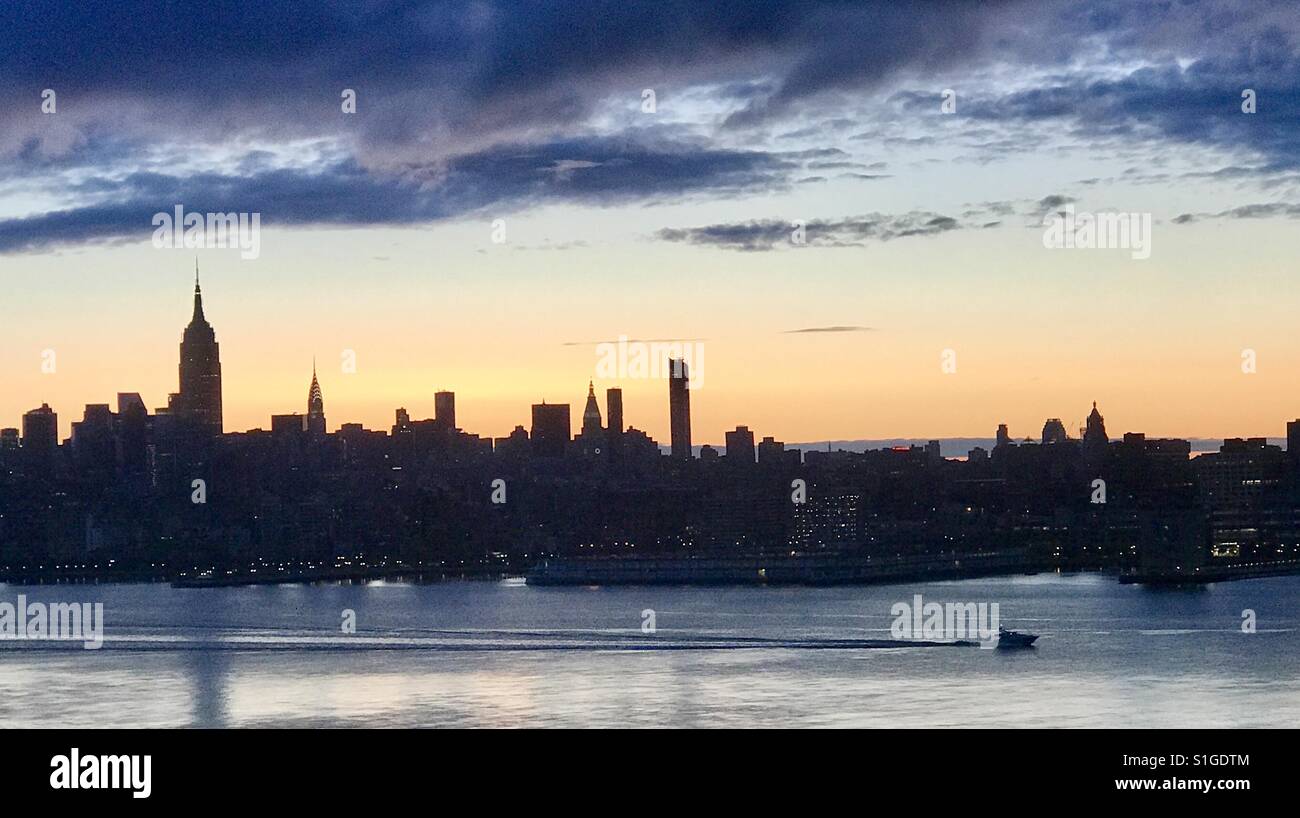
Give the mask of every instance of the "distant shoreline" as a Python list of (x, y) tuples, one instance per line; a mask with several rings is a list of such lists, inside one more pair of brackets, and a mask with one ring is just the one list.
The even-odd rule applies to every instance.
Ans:
[(99, 572), (45, 572), (0, 574), (0, 585), (16, 586), (165, 584), (180, 589), (269, 586), (358, 584), (384, 581), (415, 584), (436, 584), (449, 581), (494, 582), (517, 579), (533, 587), (756, 587), (817, 587), (907, 584), (1043, 574), (1097, 574), (1114, 576), (1119, 583), (1159, 587), (1191, 587), (1217, 583), (1300, 574), (1300, 560), (1240, 566), (1210, 566), (1193, 572), (1127, 571), (1113, 567), (1049, 565), (1029, 562), (1017, 563), (997, 554), (982, 561), (977, 554), (955, 559), (949, 557), (927, 561), (894, 564), (881, 560), (874, 565), (863, 559), (796, 561), (750, 557), (699, 559), (672, 557), (636, 559), (608, 558), (545, 561), (528, 571), (491, 569), (451, 570), (409, 566), (369, 570), (324, 570), (272, 572), (230, 571), (215, 574), (171, 573), (141, 571)]

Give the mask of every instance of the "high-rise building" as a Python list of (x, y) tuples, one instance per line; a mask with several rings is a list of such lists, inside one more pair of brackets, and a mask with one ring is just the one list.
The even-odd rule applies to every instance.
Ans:
[(1099, 413), (1096, 402), (1094, 400), (1091, 412), (1087, 418), (1083, 438), (1084, 444), (1105, 446), (1109, 441), (1104, 422), (1103, 416)]
[(223, 432), (221, 369), (219, 354), (219, 345), (215, 339), (215, 332), (204, 316), (201, 291), (196, 263), (193, 315), (190, 324), (185, 328), (180, 348), (180, 391), (173, 396), (169, 410), (194, 428), (216, 436)]
[(307, 418), (303, 415), (296, 413), (271, 415), (271, 431), (273, 436), (282, 438), (286, 437), (298, 440), (307, 429)]
[(735, 465), (752, 465), (755, 461), (755, 445), (753, 432), (746, 426), (737, 426), (735, 430), (726, 432), (725, 437), (726, 459), (728, 463)]
[(1300, 462), (1300, 419), (1287, 422), (1287, 453), (1291, 459)]
[(1043, 428), (1041, 441), (1043, 445), (1058, 443), (1065, 443), (1068, 439), (1068, 435), (1062, 421), (1058, 418), (1049, 418), (1045, 423)]
[(326, 434), (326, 419), (323, 404), (323, 394), (317, 378), (315, 363), (313, 363), (313, 372), (312, 381), (309, 389), (308, 408), (306, 419), (306, 430), (309, 436), (314, 439), (323, 438)]
[(581, 430), (582, 436), (597, 439), (603, 436), (603, 424), (601, 415), (594, 391), (594, 384), (589, 381), (589, 390), (584, 410)]
[(674, 458), (690, 459), (692, 455), (689, 385), (689, 371), (685, 359), (669, 359), (669, 370), (670, 422), (671, 454)]
[(99, 479), (106, 479), (114, 473), (116, 461), (115, 418), (108, 404), (86, 404), (82, 421), (72, 422), (70, 437), (71, 451), (78, 469)]
[(625, 430), (623, 411), (623, 396), (621, 388), (608, 388), (606, 394), (607, 420), (607, 433), (608, 445), (612, 454), (617, 454), (621, 447), (622, 436)]
[(539, 457), (560, 457), (564, 455), (570, 439), (570, 406), (566, 404), (543, 404), (532, 405), (532, 426), (530, 434), (532, 453)]
[(436, 391), (435, 396), (435, 422), (438, 427), (447, 430), (453, 430), (457, 429), (456, 420), (455, 395), (452, 391)]
[(58, 414), (44, 403), (39, 407), (24, 414), (22, 422), (22, 447), (29, 463), (39, 470), (47, 470), (52, 466), (58, 443)]
[(996, 446), (999, 447), (1010, 445), (1011, 441), (1007, 424), (999, 424), (997, 429), (996, 438)]
[(118, 393), (116, 418), (117, 456), (119, 465), (124, 473), (132, 475), (139, 475), (147, 472), (148, 462), (148, 411), (142, 398), (138, 393)]
[(759, 465), (768, 466), (779, 465), (788, 461), (784, 443), (776, 440), (773, 436), (765, 436), (756, 446), (757, 457)]
[(926, 454), (927, 460), (933, 463), (937, 463), (943, 461), (941, 443), (937, 440), (931, 440), (926, 443), (924, 449)]

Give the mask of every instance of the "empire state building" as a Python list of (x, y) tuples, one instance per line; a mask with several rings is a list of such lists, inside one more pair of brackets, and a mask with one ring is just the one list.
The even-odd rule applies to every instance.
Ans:
[(191, 423), (196, 428), (212, 435), (220, 435), (223, 430), (221, 372), (219, 348), (213, 329), (204, 316), (197, 266), (192, 319), (184, 331), (180, 349), (179, 378), (179, 393), (173, 396), (169, 407), (173, 414)]

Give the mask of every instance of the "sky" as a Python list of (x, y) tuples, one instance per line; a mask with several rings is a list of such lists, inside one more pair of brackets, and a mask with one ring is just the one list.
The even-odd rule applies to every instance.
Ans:
[[(115, 403), (116, 392), (139, 392), (152, 409), (176, 389), (180, 332), (189, 319), (196, 258), (222, 357), (226, 431), (268, 428), (271, 413), (304, 412), (314, 359), (330, 421), (388, 429), (397, 407), (431, 418), (435, 390), (456, 391), (459, 426), (492, 437), (529, 423), (529, 404), (570, 402), (578, 419), (588, 386), (624, 388), (626, 423), (668, 440), (667, 383), (638, 373), (601, 371), (602, 342), (677, 341), (694, 352), (693, 439), (717, 443), (737, 423), (786, 441), (991, 435), (999, 422), (1035, 438), (1049, 416), (1076, 430), (1096, 400), (1112, 432), (1192, 437), (1279, 436), (1300, 411), (1300, 344), (1294, 331), (1300, 215), (1300, 15), (1286, 2), (672, 2), (283, 2), (260, 8), (214, 0), (179, 13), (167, 3), (2, 4), (0, 19), (0, 426), (19, 426), (22, 413), (46, 401), (58, 411), (64, 437), (86, 403)], [(157, 247), (156, 215), (183, 212), (259, 214), (256, 254), (248, 247)], [(1149, 217), (1147, 250), (1046, 246), (1046, 221), (1065, 211)]]

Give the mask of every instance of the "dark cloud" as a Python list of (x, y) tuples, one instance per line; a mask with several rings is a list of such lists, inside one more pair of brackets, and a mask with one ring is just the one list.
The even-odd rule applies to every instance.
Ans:
[(120, 178), (92, 177), (78, 184), (82, 192), (96, 200), (93, 204), (0, 221), (0, 252), (25, 252), (79, 241), (148, 239), (153, 231), (151, 217), (179, 205), (192, 212), (260, 212), (263, 225), (323, 225), (352, 226), (417, 224), (463, 216), (493, 208), (494, 216), (546, 201), (564, 201), (599, 204), (662, 199), (780, 189), (786, 185), (784, 173), (794, 165), (777, 154), (723, 150), (682, 143), (631, 144), (623, 140), (586, 139), (529, 146), (502, 146), (457, 158), (437, 168), (407, 166), (399, 176), (370, 171), (349, 158), (320, 168), (263, 170), (246, 175), (203, 173), (183, 175), (140, 170)]
[[(1300, 52), (1278, 29), (1260, 34), (1260, 40), (1227, 53), (1197, 58), (1184, 67), (1173, 61), (1137, 69), (1118, 79), (1099, 80), (1083, 74), (1048, 78), (1043, 85), (1000, 96), (979, 95), (964, 101), (960, 108), (961, 115), (975, 121), (987, 121), (1020, 128), (1058, 123), (1073, 137), (1095, 144), (1113, 143), (1125, 147), (1144, 147), (1154, 154), (1171, 143), (1192, 144), (1234, 152), (1246, 152), (1262, 160), (1249, 170), (1259, 177), (1300, 168)], [(893, 98), (905, 109), (919, 115), (934, 116), (938, 106), (926, 94), (904, 93)], [(991, 154), (1006, 156), (1023, 150), (1023, 141), (998, 140), (982, 146)], [(1256, 113), (1244, 113), (1242, 94), (1247, 88), (1255, 92)], [(1132, 171), (1143, 180), (1166, 181), (1149, 166)]]
[[(158, 136), (184, 133), (212, 139), (341, 136), (355, 139), (376, 162), (395, 146), (443, 154), (483, 148), (485, 141), (517, 141), (526, 134), (567, 135), (610, 95), (624, 95), (634, 105), (645, 87), (658, 88), (667, 104), (674, 89), (701, 83), (714, 84), (720, 97), (750, 101), (750, 118), (832, 89), (864, 87), (909, 65), (933, 68), (958, 62), (976, 47), (977, 34), (997, 24), (993, 8), (951, 0), (858, 4), (829, 0), (663, 0), (653, 3), (599, 0), (576, 3), (519, 3), (512, 0), (438, 0), (415, 2), (340, 0), (249, 4), (232, 0), (210, 0), (182, 12), (165, 0), (138, 0), (127, 5), (102, 1), (50, 5), (0, 3), (0, 94), (8, 102), (0, 116), (0, 137), (48, 139), (38, 113), (40, 89), (57, 90), (61, 115), (71, 118), (83, 139), (96, 122)], [(340, 112), (340, 91), (346, 87), (358, 92), (357, 115)], [(45, 147), (53, 154), (68, 148), (56, 140)]]
[(1245, 205), (1217, 212), (1199, 213), (1184, 213), (1171, 220), (1176, 224), (1185, 224), (1208, 220), (1227, 220), (1277, 218), (1300, 219), (1300, 204), (1294, 203), (1276, 202)]
[(660, 240), (743, 251), (769, 251), (782, 247), (799, 248), (796, 237), (801, 234), (804, 246), (825, 247), (849, 247), (862, 246), (874, 241), (887, 241), (898, 238), (936, 235), (964, 227), (956, 219), (934, 213), (913, 212), (899, 215), (873, 214), (837, 220), (813, 220), (800, 227), (797, 223), (769, 220), (717, 224), (694, 228), (665, 228), (655, 234)]
[(784, 331), (784, 334), (830, 333), (847, 333), (868, 332), (875, 331), (872, 327), (849, 325), (834, 325), (830, 326), (812, 327)]
[[(954, 0), (854, 3), (835, 0), (662, 0), (655, 2), (518, 3), (511, 0), (327, 0), (255, 4), (212, 0), (181, 9), (164, 0), (0, 5), (0, 185), (9, 192), (42, 185), (69, 205), (0, 222), (0, 253), (147, 234), (152, 214), (181, 202), (189, 210), (262, 211), (266, 224), (412, 224), (554, 201), (600, 204), (778, 191), (833, 170), (842, 178), (881, 179), (880, 168), (825, 143), (842, 137), (856, 148), (915, 149), (961, 145), (981, 162), (1035, 148), (1034, 125), (1093, 145), (1112, 141), (1150, 158), (1135, 176), (1164, 182), (1174, 170), (1155, 172), (1163, 148), (1189, 143), (1254, 154), (1239, 164), (1261, 185), (1300, 168), (1300, 21), (1290, 3), (1260, 1), (1245, 10), (1228, 0), (1121, 0), (970, 3)], [(918, 213), (808, 224), (809, 245), (837, 246), (948, 232), (968, 225), (938, 214)], [(661, 231), (660, 238), (746, 250), (769, 249), (787, 241), (790, 227), (779, 222)], [(643, 88), (653, 88), (667, 113), (682, 99), (706, 100), (698, 123), (647, 118), (637, 110)], [(1005, 93), (961, 83), (1009, 66), (1030, 80)], [(948, 82), (958, 90), (958, 115), (937, 131), (939, 94)], [(58, 91), (58, 114), (40, 114), (40, 90)], [(1257, 90), (1258, 114), (1240, 113), (1241, 89)], [(767, 135), (780, 144), (823, 144), (817, 149), (773, 153)], [(357, 90), (357, 114), (339, 110), (343, 88)], [(1104, 53), (1106, 72), (1086, 67)]]

